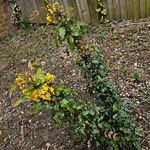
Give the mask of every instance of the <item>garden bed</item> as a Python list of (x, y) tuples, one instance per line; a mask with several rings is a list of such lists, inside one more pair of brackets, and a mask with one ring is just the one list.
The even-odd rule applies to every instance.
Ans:
[[(18, 95), (14, 95), (10, 99), (9, 94), (10, 86), (12, 85), (17, 73), (24, 71), (27, 67), (27, 62), (30, 60), (37, 60), (40, 62), (44, 69), (57, 75), (57, 82), (63, 81), (68, 85), (73, 88), (76, 94), (76, 97), (82, 97), (87, 100), (92, 99), (87, 93), (85, 89), (84, 82), (80, 70), (76, 64), (76, 56), (73, 52), (69, 57), (64, 53), (66, 48), (65, 43), (61, 48), (57, 49), (53, 43), (55, 43), (52, 34), (52, 27), (43, 27), (33, 27), (27, 31), (19, 30), (8, 37), (0, 41), (0, 58), (5, 66), (0, 72), (0, 93), (1, 97), (0, 106), (0, 118), (1, 122), (0, 127), (0, 141), (1, 139), (0, 147), (4, 150), (8, 149), (17, 150), (22, 149), (26, 150), (31, 149), (36, 150), (47, 149), (64, 150), (69, 150), (86, 149), (85, 142), (81, 140), (72, 133), (68, 124), (64, 124), (60, 127), (54, 125), (50, 117), (49, 111), (42, 111), (39, 115), (34, 115), (31, 110), (32, 105), (27, 103), (16, 109), (12, 109), (12, 101), (18, 97)], [(135, 109), (135, 115), (141, 124), (144, 130), (144, 133), (141, 142), (143, 149), (148, 150), (150, 147), (150, 131), (149, 133), (150, 126), (149, 122), (150, 122), (149, 98), (150, 94), (150, 70), (149, 66), (150, 50), (150, 38), (149, 34), (150, 28), (150, 19), (145, 19), (134, 22), (111, 23), (106, 26), (101, 25), (101, 26), (96, 25), (90, 30), (88, 35), (85, 37), (92, 44), (101, 48), (100, 52), (107, 62), (107, 65), (109, 69), (109, 74), (106, 78), (119, 90), (123, 101), (127, 99), (133, 102)], [(138, 82), (133, 82), (135, 73), (139, 75)]]

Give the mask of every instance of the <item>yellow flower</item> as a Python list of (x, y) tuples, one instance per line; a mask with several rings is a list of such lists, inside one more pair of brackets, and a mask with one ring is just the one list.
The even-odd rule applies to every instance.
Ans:
[(56, 1), (53, 5), (56, 7), (60, 6), (59, 5), (58, 1), (57, 3)]
[(46, 94), (47, 91), (46, 91), (42, 89), (39, 91), (39, 96), (42, 97), (42, 95)]
[(28, 96), (29, 94), (29, 89), (23, 89), (22, 92), (24, 95)]
[(55, 5), (53, 4), (52, 8), (55, 13), (56, 11), (57, 10)]
[(54, 94), (54, 88), (53, 87), (49, 87), (49, 92), (53, 94)]
[(31, 98), (33, 100), (38, 101), (36, 102), (40, 101), (38, 93), (38, 90), (34, 90), (32, 93)]
[(48, 13), (49, 12), (52, 14), (54, 14), (54, 11), (52, 9), (48, 9)]
[(42, 87), (42, 91), (43, 90), (47, 92), (49, 89), (48, 85), (46, 84), (45, 83)]
[(53, 83), (55, 79), (55, 75), (48, 73), (47, 72), (46, 78), (46, 82), (51, 83)]
[(49, 23), (52, 23), (53, 22), (53, 18), (51, 16), (47, 16), (46, 19)]
[(44, 99), (50, 101), (51, 100), (51, 96), (50, 93), (46, 93), (46, 96), (45, 94)]
[(16, 84), (19, 86), (23, 85), (25, 83), (25, 79), (22, 77), (18, 76), (16, 79)]

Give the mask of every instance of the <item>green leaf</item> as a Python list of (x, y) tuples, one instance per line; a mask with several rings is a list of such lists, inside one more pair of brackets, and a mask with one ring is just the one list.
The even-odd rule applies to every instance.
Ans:
[(13, 107), (15, 108), (19, 106), (19, 105), (25, 101), (26, 100), (22, 97), (20, 98), (13, 103)]
[(68, 41), (70, 44), (74, 43), (74, 38), (71, 36), (68, 37)]
[(62, 39), (64, 39), (66, 34), (66, 28), (65, 27), (61, 27), (58, 29), (59, 35), (61, 38)]
[(37, 113), (41, 110), (42, 105), (40, 101), (39, 103), (36, 104), (34, 108), (34, 112)]
[(83, 116), (87, 116), (89, 113), (89, 111), (84, 111), (82, 112)]
[(57, 125), (58, 124), (61, 122), (61, 119), (59, 114), (55, 114), (54, 118), (53, 116), (53, 119)]
[(98, 134), (100, 132), (99, 129), (93, 129), (92, 133), (94, 134)]
[(44, 76), (45, 78), (45, 72), (40, 68), (38, 68), (36, 72), (36, 73), (31, 76), (32, 81), (34, 82), (36, 86), (38, 86), (45, 81), (44, 78), (45, 80)]
[(101, 8), (97, 8), (96, 11), (97, 12), (101, 12)]
[(95, 47), (94, 50), (95, 52), (99, 52), (101, 50), (100, 47)]
[(91, 61), (93, 62), (91, 63), (95, 64), (99, 64), (99, 61), (95, 59)]
[(76, 31), (77, 32), (75, 32), (72, 34), (76, 37), (79, 37), (80, 35), (80, 33)]
[(68, 103), (70, 103), (65, 99), (64, 99), (59, 103), (61, 103), (61, 107), (66, 108), (68, 107)]

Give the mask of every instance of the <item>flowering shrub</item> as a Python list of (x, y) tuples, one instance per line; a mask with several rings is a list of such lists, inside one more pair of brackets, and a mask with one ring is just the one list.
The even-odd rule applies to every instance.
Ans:
[[(107, 149), (122, 150), (130, 149), (133, 150), (140, 150), (140, 145), (139, 143), (141, 130), (138, 124), (135, 119), (131, 115), (131, 111), (130, 106), (126, 101), (122, 103), (119, 96), (118, 92), (105, 80), (105, 76), (107, 75), (107, 71), (104, 60), (102, 58), (98, 53), (96, 48), (94, 48), (88, 44), (84, 44), (85, 41), (82, 38), (82, 34), (86, 32), (86, 25), (81, 22), (75, 22), (70, 18), (62, 14), (57, 3), (48, 5), (48, 13), (52, 18), (46, 18), (49, 24), (55, 21), (55, 14), (59, 14), (59, 16), (64, 16), (65, 20), (61, 19), (56, 30), (56, 36), (59, 43), (67, 41), (71, 49), (76, 50), (80, 57), (79, 65), (82, 71), (82, 73), (85, 79), (87, 88), (92, 97), (96, 100), (96, 104), (84, 101), (85, 100), (76, 100), (73, 98), (73, 94), (70, 88), (61, 85), (56, 87), (54, 85), (55, 76), (53, 74), (45, 73), (42, 69), (38, 68), (33, 69), (29, 72), (19, 75), (16, 79), (15, 87), (19, 87), (22, 94), (22, 99), (28, 99), (41, 105), (43, 105), (45, 102), (50, 104), (52, 109), (52, 113), (51, 114), (53, 119), (56, 123), (60, 123), (61, 121), (65, 121), (69, 122), (76, 132), (84, 139), (86, 139), (97, 146)], [(22, 100), (15, 103), (16, 107)]]
[(26, 100), (30, 100), (34, 102), (44, 102), (48, 101), (48, 102), (52, 101), (53, 98), (55, 94), (55, 90), (53, 86), (54, 81), (55, 79), (55, 75), (48, 73), (47, 74), (40, 68), (35, 68), (29, 71), (24, 74), (19, 74), (16, 79), (15, 82), (14, 87), (13, 85), (12, 91), (16, 89), (18, 87), (21, 92), (22, 95), (20, 99), (14, 104), (15, 106), (19, 105), (22, 101)]

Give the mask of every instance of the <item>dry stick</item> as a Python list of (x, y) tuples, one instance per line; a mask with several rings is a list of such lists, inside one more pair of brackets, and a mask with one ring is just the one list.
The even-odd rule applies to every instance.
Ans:
[(22, 121), (21, 130), (21, 134), (22, 142), (24, 142), (24, 132), (23, 123), (23, 119)]
[(149, 101), (149, 99), (145, 99), (147, 100), (144, 100), (137, 105), (136, 108), (140, 106), (140, 104), (144, 103), (148, 101)]
[(142, 141), (140, 144), (142, 145), (145, 141), (150, 135), (149, 133)]

